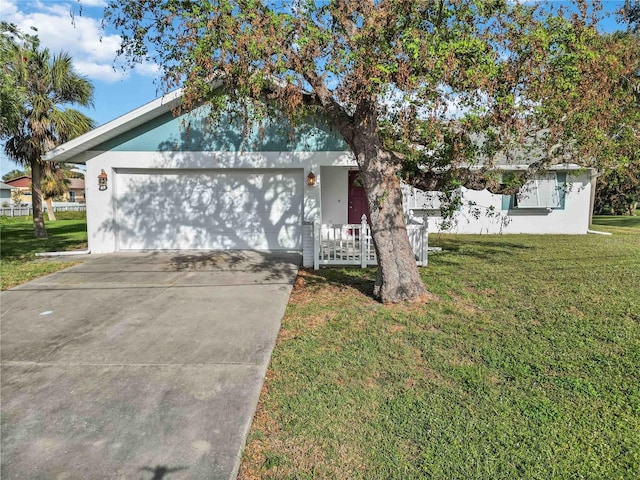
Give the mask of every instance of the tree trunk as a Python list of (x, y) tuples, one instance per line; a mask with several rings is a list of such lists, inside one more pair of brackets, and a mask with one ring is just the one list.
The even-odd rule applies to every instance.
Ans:
[(397, 175), (399, 164), (391, 153), (381, 148), (377, 136), (371, 137), (365, 134), (354, 137), (354, 152), (358, 161), (370, 211), (370, 225), (378, 262), (377, 277), (373, 294), (384, 303), (397, 303), (402, 301), (423, 302), (427, 300), (428, 294), (419, 273), (415, 256), (408, 237), (402, 201), (400, 181)]
[(48, 220), (51, 221), (55, 221), (56, 219), (55, 213), (53, 209), (52, 201), (52, 197), (48, 197), (46, 200), (47, 208)]
[(43, 214), (41, 185), (42, 175), (42, 168), (37, 160), (32, 160), (31, 163), (32, 187), (32, 204), (33, 212), (34, 232), (36, 238), (47, 238), (47, 234), (44, 222)]

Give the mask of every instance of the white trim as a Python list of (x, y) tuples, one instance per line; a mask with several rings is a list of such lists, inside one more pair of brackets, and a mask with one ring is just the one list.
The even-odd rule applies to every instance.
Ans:
[[(595, 169), (591, 167), (579, 166), (581, 165), (570, 163), (553, 164), (539, 171), (564, 171), (587, 170), (594, 171)], [(503, 171), (524, 170), (528, 170), (530, 167), (530, 165), (517, 165), (504, 164), (500, 165), (491, 166), (490, 170)], [(471, 168), (473, 169), (479, 170), (487, 166), (479, 166), (476, 168)]]
[[(183, 89), (177, 89), (138, 108), (123, 115), (49, 151), (43, 158), (48, 161), (64, 162), (75, 156), (85, 152), (98, 145), (149, 121), (171, 110), (180, 104), (183, 93)], [(75, 163), (84, 163), (85, 159), (77, 159)]]
[[(461, 164), (456, 166), (456, 168), (466, 168), (472, 171), (479, 171), (485, 169), (489, 171), (525, 171), (530, 169), (532, 165), (524, 164), (496, 164), (488, 167), (486, 164), (479, 163), (477, 164)], [(565, 171), (588, 170), (595, 173), (595, 168), (586, 166), (582, 166), (574, 163), (563, 162), (565, 163), (553, 164), (539, 170), (542, 171)], [(451, 169), (451, 165), (433, 170), (436, 173), (443, 173)], [(427, 167), (419, 167), (418, 168), (424, 171), (430, 171)]]

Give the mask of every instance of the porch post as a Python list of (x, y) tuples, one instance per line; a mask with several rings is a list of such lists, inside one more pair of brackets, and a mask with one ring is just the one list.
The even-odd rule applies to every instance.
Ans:
[(360, 248), (361, 268), (366, 268), (367, 266), (368, 245), (369, 239), (369, 235), (366, 214), (362, 214), (361, 220), (360, 241)]
[(320, 235), (320, 223), (316, 220), (313, 224), (313, 260), (314, 270), (318, 270), (319, 268), (320, 244), (321, 240)]
[(424, 217), (424, 223), (422, 226), (422, 265), (425, 268), (428, 264), (428, 217)]

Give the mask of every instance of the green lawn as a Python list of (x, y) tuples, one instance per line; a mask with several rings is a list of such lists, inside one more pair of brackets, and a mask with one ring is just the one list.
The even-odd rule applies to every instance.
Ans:
[(607, 231), (621, 233), (629, 233), (633, 231), (628, 229), (640, 229), (640, 210), (637, 210), (635, 216), (594, 216), (592, 228), (596, 229), (602, 227), (608, 227)]
[(73, 258), (69, 257), (63, 262), (56, 262), (37, 260), (35, 252), (76, 250), (87, 248), (86, 218), (83, 212), (61, 212), (57, 214), (58, 220), (54, 222), (46, 222), (48, 238), (44, 240), (34, 238), (32, 217), (0, 218), (0, 288), (4, 290), (33, 279), (56, 271), (69, 266), (73, 263)]
[(420, 270), (434, 300), (425, 305), (382, 306), (370, 298), (374, 270), (330, 269), (303, 272), (289, 303), (245, 452), (240, 479), (335, 479), (549, 479), (553, 478), (640, 479), (640, 225), (634, 222), (606, 227), (599, 217), (593, 225), (625, 234), (570, 236), (474, 236), (432, 235), (429, 241), (445, 250), (431, 256), (429, 267)]

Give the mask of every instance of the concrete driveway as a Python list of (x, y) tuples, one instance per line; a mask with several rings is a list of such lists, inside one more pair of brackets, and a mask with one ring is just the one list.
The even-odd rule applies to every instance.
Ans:
[(299, 254), (265, 254), (244, 251), (211, 253), (149, 253), (88, 256), (82, 264), (1, 293), (1, 323), (2, 479), (218, 479), (234, 478), (289, 294), (301, 259)]

